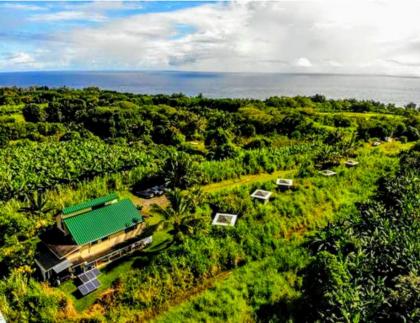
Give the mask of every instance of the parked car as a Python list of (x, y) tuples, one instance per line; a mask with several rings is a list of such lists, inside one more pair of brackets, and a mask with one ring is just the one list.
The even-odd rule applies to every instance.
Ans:
[(164, 187), (160, 186), (154, 186), (149, 189), (156, 195), (154, 196), (160, 196), (164, 194)]
[(150, 199), (148, 198), (152, 198), (156, 196), (162, 196), (165, 192), (165, 186), (163, 185), (158, 185), (146, 189), (144, 190), (135, 191), (134, 194), (140, 197)]
[(148, 198), (153, 198), (155, 196), (153, 192), (149, 189), (145, 189), (147, 190), (135, 191), (134, 194), (140, 197), (150, 199)]

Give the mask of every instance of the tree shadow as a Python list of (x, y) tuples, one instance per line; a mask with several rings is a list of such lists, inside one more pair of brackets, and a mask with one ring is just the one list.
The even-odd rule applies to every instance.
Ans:
[(299, 302), (295, 300), (281, 300), (277, 302), (272, 304), (262, 304), (256, 312), (256, 321), (259, 322), (293, 322), (305, 322), (302, 317), (300, 317), (298, 308)]
[(102, 272), (107, 273), (111, 271), (115, 268), (117, 267), (128, 260), (129, 260), (130, 257), (132, 257), (132, 254), (128, 255), (125, 255), (120, 258), (113, 261), (109, 263), (104, 267), (101, 270)]
[(169, 238), (165, 240), (154, 246), (153, 245), (153, 249), (150, 249), (146, 251), (143, 251), (143, 253), (146, 253), (151, 255), (155, 255), (161, 252), (162, 251), (167, 249), (173, 245), (175, 241), (173, 240), (175, 239), (169, 239)]
[(163, 221), (159, 221), (159, 222), (153, 225), (150, 225), (146, 227), (144, 231), (140, 234), (139, 238), (142, 239), (151, 236), (158, 230), (161, 225)]
[(139, 253), (134, 261), (131, 268), (142, 269), (146, 267), (151, 264), (152, 260), (157, 256), (164, 250), (168, 249), (169, 248), (174, 244), (174, 240), (172, 239), (168, 239), (163, 241), (155, 246), (154, 245), (155, 250), (149, 251), (139, 251)]
[[(143, 250), (138, 250), (131, 253), (113, 261), (105, 266), (102, 270), (105, 273), (112, 271), (115, 268), (119, 266), (131, 258), (135, 258), (132, 266), (134, 268), (142, 267), (140, 263), (146, 264), (150, 263), (151, 259), (162, 251), (169, 248), (173, 243), (173, 239), (167, 239), (158, 244), (153, 246), (153, 249), (147, 251)], [(137, 239), (143, 239), (153, 235), (159, 228), (162, 222), (161, 221), (153, 225), (148, 226), (139, 236)]]
[(84, 297), (78, 289), (76, 287), (76, 290), (72, 292), (72, 296), (77, 300), (79, 300), (83, 298)]

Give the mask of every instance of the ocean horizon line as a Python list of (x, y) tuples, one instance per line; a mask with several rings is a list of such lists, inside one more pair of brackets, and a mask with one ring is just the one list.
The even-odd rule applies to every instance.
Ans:
[(420, 79), (420, 75), (408, 75), (371, 73), (337, 73), (315, 72), (257, 72), (231, 71), (227, 72), (221, 71), (205, 71), (183, 70), (135, 70), (137, 69), (129, 70), (122, 69), (120, 70), (36, 70), (14, 71), (0, 71), (0, 74), (18, 74), (41, 73), (64, 73), (68, 74), (75, 73), (92, 73), (90, 74), (99, 73), (153, 73), (194, 74), (202, 75), (209, 74), (218, 74), (241, 75), (280, 75), (303, 76), (332, 76), (355, 77), (379, 77), (402, 78), (411, 78)]

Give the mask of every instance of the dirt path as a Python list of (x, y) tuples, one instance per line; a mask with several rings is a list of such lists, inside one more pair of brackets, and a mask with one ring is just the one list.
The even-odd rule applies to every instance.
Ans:
[(146, 217), (151, 215), (150, 214), (151, 206), (154, 204), (160, 205), (162, 207), (166, 207), (169, 203), (169, 202), (165, 195), (148, 199), (141, 198), (135, 195), (131, 194), (131, 199), (136, 205), (140, 205), (142, 206), (142, 210), (141, 211)]

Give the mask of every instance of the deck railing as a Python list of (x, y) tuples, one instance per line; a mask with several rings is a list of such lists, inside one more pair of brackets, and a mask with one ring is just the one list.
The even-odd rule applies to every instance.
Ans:
[(118, 249), (110, 251), (110, 252), (103, 255), (90, 261), (85, 262), (73, 267), (73, 269), (80, 267), (85, 268), (89, 268), (93, 266), (98, 266), (98, 264), (107, 263), (118, 259), (133, 252), (142, 249), (153, 242), (152, 235), (143, 239), (134, 242), (128, 245)]

